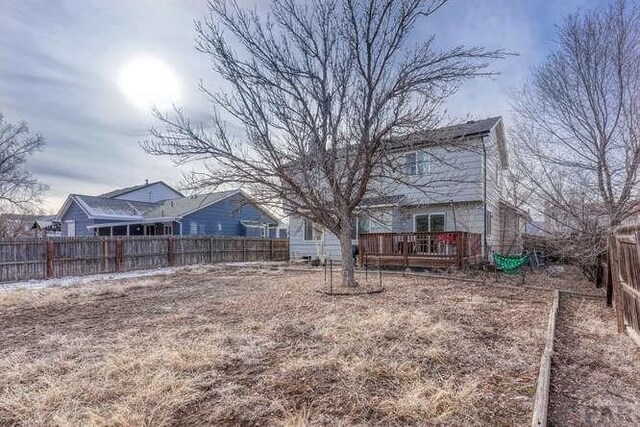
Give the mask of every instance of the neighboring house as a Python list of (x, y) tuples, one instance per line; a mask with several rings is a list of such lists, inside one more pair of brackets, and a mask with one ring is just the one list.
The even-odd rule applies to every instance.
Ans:
[[(508, 166), (507, 144), (502, 117), (493, 117), (438, 129), (424, 134), (409, 141), (398, 141), (392, 148), (404, 166), (404, 174), (416, 177), (415, 184), (430, 191), (423, 192), (414, 186), (386, 183), (384, 196), (364, 198), (360, 212), (353, 220), (354, 228), (352, 244), (357, 244), (359, 234), (378, 232), (414, 232), (465, 231), (481, 234), (483, 253), (488, 256), (492, 251), (515, 253), (522, 251), (520, 236), (529, 214), (505, 202), (502, 174)], [(320, 252), (335, 258), (340, 257), (340, 246), (337, 237), (316, 224), (299, 216), (291, 215), (289, 225), (290, 250), (293, 257), (314, 257)]]
[(57, 216), (62, 226), (62, 235), (66, 237), (79, 236), (175, 235), (202, 235), (275, 237), (278, 233), (278, 221), (274, 216), (259, 206), (246, 194), (240, 190), (232, 190), (186, 197), (163, 182), (155, 182), (113, 191), (99, 196), (93, 196), (73, 194), (68, 197)]
[(549, 233), (547, 233), (544, 221), (538, 221), (532, 220), (527, 223), (525, 227), (525, 234), (532, 236), (544, 236)]
[(34, 237), (55, 237), (60, 235), (60, 224), (55, 221), (55, 216), (49, 215), (16, 214), (12, 213), (7, 213), (5, 214), (0, 214), (0, 237), (7, 238)]

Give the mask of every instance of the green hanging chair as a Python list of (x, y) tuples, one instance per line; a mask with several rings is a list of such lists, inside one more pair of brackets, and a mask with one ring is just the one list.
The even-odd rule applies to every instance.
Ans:
[(494, 260), (496, 265), (503, 273), (508, 274), (519, 274), (522, 266), (527, 265), (529, 260), (529, 256), (525, 254), (521, 255), (507, 256), (502, 255), (498, 253), (494, 253)]

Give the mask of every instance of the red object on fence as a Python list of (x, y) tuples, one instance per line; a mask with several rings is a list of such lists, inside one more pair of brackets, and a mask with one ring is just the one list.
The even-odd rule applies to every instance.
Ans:
[(437, 239), (439, 243), (450, 244), (455, 244), (456, 242), (456, 235), (452, 233), (448, 233), (446, 234), (442, 234), (438, 235)]
[(167, 241), (167, 255), (168, 265), (170, 266), (174, 266), (174, 242), (172, 238), (168, 238)]
[(46, 241), (46, 278), (50, 278), (54, 277), (54, 265), (53, 263), (55, 255), (55, 247), (53, 241)]
[(115, 244), (115, 266), (116, 272), (120, 272), (122, 271), (123, 249), (123, 243), (122, 239), (116, 239)]

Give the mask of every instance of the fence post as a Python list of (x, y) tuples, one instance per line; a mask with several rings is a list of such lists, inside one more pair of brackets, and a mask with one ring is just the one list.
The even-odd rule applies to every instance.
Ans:
[(274, 260), (273, 247), (273, 240), (269, 239), (269, 261), (273, 261)]
[(105, 238), (102, 242), (103, 244), (103, 272), (107, 272), (109, 271), (108, 252), (108, 242)]
[(172, 238), (168, 236), (167, 241), (167, 260), (168, 264), (170, 267), (174, 266), (174, 243)]
[(213, 264), (214, 262), (214, 253), (213, 255), (214, 249), (214, 239), (212, 236), (209, 240), (209, 252), (210, 264)]
[(122, 239), (118, 238), (117, 238), (115, 242), (116, 244), (115, 258), (115, 262), (116, 272), (121, 272), (122, 270), (123, 248), (123, 243)]
[(54, 263), (53, 265), (55, 254), (55, 249), (54, 242), (49, 239), (46, 243), (46, 278), (48, 279), (54, 277)]
[(246, 260), (246, 237), (242, 238), (242, 249), (243, 253), (242, 262), (245, 262)]
[(622, 294), (622, 287), (620, 281), (620, 273), (619, 256), (617, 240), (616, 236), (609, 236), (609, 256), (611, 268), (611, 279), (613, 290), (613, 295), (615, 311), (617, 330), (621, 334), (625, 329), (623, 313)]

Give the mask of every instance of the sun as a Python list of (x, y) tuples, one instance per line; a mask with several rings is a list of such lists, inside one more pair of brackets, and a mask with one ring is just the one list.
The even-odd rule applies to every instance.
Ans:
[(121, 68), (118, 81), (120, 89), (133, 105), (142, 110), (148, 111), (153, 107), (163, 110), (170, 108), (174, 104), (178, 103), (180, 98), (180, 83), (177, 74), (164, 62), (156, 58), (149, 56), (145, 56), (132, 59)]

